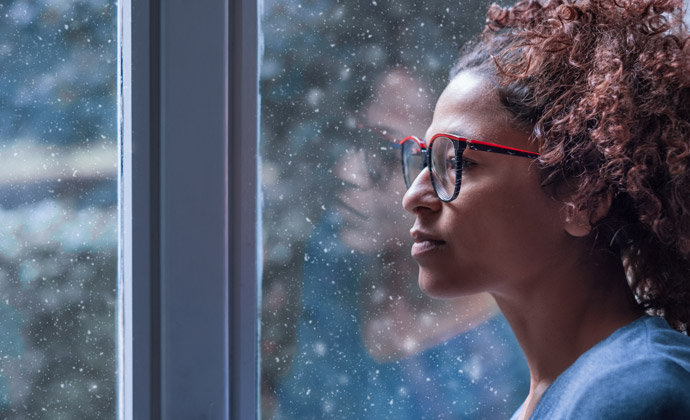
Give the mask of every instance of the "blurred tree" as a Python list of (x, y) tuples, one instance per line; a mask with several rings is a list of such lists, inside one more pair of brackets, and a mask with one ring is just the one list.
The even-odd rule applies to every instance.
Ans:
[(104, 136), (115, 142), (116, 119), (112, 117), (115, 111), (117, 82), (116, 66), (117, 30), (116, 24), (117, 2), (105, 0), (54, 0), (46, 1), (24, 0), (10, 0), (0, 3), (0, 91), (0, 140), (5, 142), (30, 140), (59, 145), (99, 140)]
[[(116, 293), (117, 281), (117, 52), (117, 2), (104, 0), (8, 0), (0, 3), (0, 122), (0, 238), (0, 418), (23, 419), (95, 419), (116, 417), (117, 339)], [(103, 149), (106, 153), (107, 165), (98, 164)]]

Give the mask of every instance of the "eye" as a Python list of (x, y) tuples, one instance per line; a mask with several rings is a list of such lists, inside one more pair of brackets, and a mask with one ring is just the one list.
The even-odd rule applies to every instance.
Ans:
[(456, 170), (457, 168), (457, 159), (454, 157), (456, 156), (449, 156), (446, 160), (446, 166), (447, 170)]
[[(455, 156), (449, 156), (446, 161), (446, 166), (448, 170), (452, 170), (453, 171), (457, 169), (457, 160)], [(476, 163), (470, 160), (464, 159), (462, 159), (462, 169), (464, 170), (476, 165)]]
[(453, 149), (452, 153), (449, 151), (446, 156), (446, 166), (447, 170), (451, 170), (453, 171), (457, 169), (457, 159)]
[(465, 159), (463, 159), (462, 162), (462, 169), (464, 170), (476, 165), (476, 163), (472, 161)]

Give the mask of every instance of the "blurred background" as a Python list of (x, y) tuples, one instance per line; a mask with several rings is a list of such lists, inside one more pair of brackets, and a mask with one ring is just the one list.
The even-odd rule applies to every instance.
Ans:
[(0, 5), (0, 419), (113, 419), (116, 415), (117, 162), (117, 2), (104, 0), (1, 0)]
[(400, 203), (405, 190), (396, 142), (408, 135), (423, 137), (431, 119), (435, 101), (448, 81), (448, 74), (461, 46), (482, 30), (489, 2), (484, 0), (443, 1), (383, 0), (265, 0), (262, 26), (265, 48), (261, 70), (261, 140), (264, 252), (261, 353), (261, 403), (263, 419), (418, 419), (423, 418), (508, 419), (528, 393), (528, 368), (509, 327), (488, 296), (481, 295), (450, 301), (436, 301), (423, 296), (417, 284), (417, 267), (410, 255), (412, 218), (405, 214)]

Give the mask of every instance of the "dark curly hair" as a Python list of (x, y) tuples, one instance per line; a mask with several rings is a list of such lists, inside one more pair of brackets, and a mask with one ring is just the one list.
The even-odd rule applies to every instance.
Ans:
[(597, 243), (620, 255), (638, 302), (652, 314), (663, 316), (674, 329), (687, 333), (690, 317), (690, 45), (685, 25), (681, 0), (630, 0), (548, 1), (526, 0), (507, 8), (491, 5), (482, 39), (466, 47), (450, 76), (473, 68), (493, 76), (500, 99), (518, 123), (532, 130), (532, 138), (539, 144), (541, 155), (542, 185), (552, 196), (559, 197), (565, 186), (569, 194), (567, 204), (581, 210), (594, 211), (605, 198), (612, 200), (608, 215), (594, 224), (592, 232)]

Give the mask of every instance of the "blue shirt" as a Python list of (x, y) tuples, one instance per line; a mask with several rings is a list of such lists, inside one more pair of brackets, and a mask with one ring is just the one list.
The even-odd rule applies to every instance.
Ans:
[[(690, 338), (672, 329), (664, 319), (646, 315), (621, 328), (583, 354), (553, 382), (543, 395), (531, 416), (530, 420), (593, 419), (620, 420), (681, 419), (690, 419)], [(522, 407), (513, 416), (510, 420), (518, 420)]]

